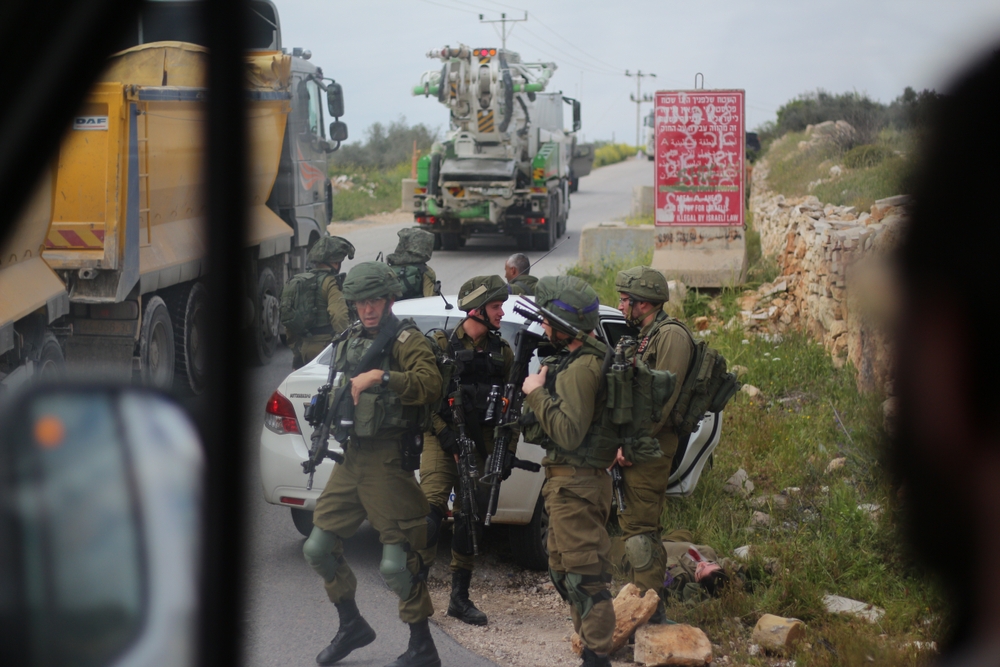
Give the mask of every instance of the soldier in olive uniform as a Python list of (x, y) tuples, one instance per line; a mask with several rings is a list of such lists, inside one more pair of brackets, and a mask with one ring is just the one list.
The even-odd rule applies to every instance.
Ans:
[[(477, 445), (477, 470), (484, 470), (485, 457), (493, 451), (495, 422), (486, 422), (485, 415), (492, 388), (497, 387), (501, 395), (513, 362), (513, 353), (509, 345), (499, 334), (499, 327), (508, 293), (503, 279), (495, 275), (475, 277), (465, 283), (459, 292), (457, 306), (468, 315), (451, 332), (435, 331), (434, 338), (443, 351), (456, 360), (457, 367), (448, 390), (461, 391), (466, 433)], [(420, 484), (431, 506), (430, 520), (438, 527), (446, 515), (449, 495), (458, 482), (457, 457), (459, 453), (458, 434), (449, 409), (445, 408), (433, 418), (433, 432), (425, 434), (425, 447), (421, 459)], [(486, 625), (489, 619), (469, 600), (469, 588), (474, 563), (471, 539), (464, 522), (456, 521), (451, 560), (452, 586), (448, 614), (472, 625)], [(517, 438), (512, 438), (512, 448), (516, 448)]]
[(536, 277), (529, 275), (530, 267), (530, 263), (526, 255), (519, 253), (515, 253), (508, 258), (505, 264), (505, 276), (508, 283), (508, 292), (518, 295), (534, 296), (535, 292), (535, 288), (538, 281)]
[(311, 328), (307, 334), (296, 336), (287, 333), (286, 337), (289, 346), (293, 351), (293, 368), (299, 368), (319, 355), (336, 335), (347, 329), (350, 324), (350, 316), (342, 290), (344, 274), (340, 273), (341, 265), (345, 258), (353, 259), (355, 252), (354, 246), (344, 238), (332, 236), (320, 238), (309, 251), (308, 259), (312, 267), (312, 271), (321, 274), (318, 278), (321, 299), (318, 300), (318, 306), (325, 304), (329, 323), (325, 323), (327, 318), (317, 313), (316, 320), (323, 320), (324, 324)]
[[(618, 438), (607, 435), (599, 428), (607, 397), (601, 369), (608, 349), (592, 335), (570, 336), (555, 329), (547, 322), (543, 325), (550, 342), (564, 349), (560, 355), (546, 359), (540, 372), (526, 377), (522, 387), (525, 397), (524, 434), (527, 441), (540, 444), (546, 449), (544, 499), (549, 518), (548, 546), (550, 575), (558, 593), (571, 604), (572, 622), (584, 646), (583, 667), (608, 665), (616, 619), (608, 587), (611, 578), (609, 559), (610, 542), (605, 526), (609, 516), (613, 486), (606, 470), (615, 460)], [(544, 277), (537, 283), (536, 302), (585, 332), (592, 332), (599, 324), (599, 300), (592, 287), (576, 277)]]
[(382, 263), (366, 262), (353, 267), (344, 281), (344, 297), (356, 307), (360, 321), (336, 342), (331, 363), (349, 378), (370, 345), (384, 330), (393, 336), (376, 367), (351, 379), (350, 392), (354, 407), (343, 463), (337, 464), (315, 507), (313, 530), (303, 549), (307, 562), (323, 577), (327, 594), (338, 610), (341, 626), (330, 644), (317, 657), (318, 664), (329, 665), (375, 640), (375, 632), (361, 616), (355, 602), (357, 580), (343, 557), (343, 540), (352, 536), (366, 518), (378, 532), (383, 548), (380, 570), (389, 588), (399, 596), (399, 617), (411, 627), (409, 647), (390, 667), (433, 667), (441, 664), (427, 624), (433, 609), (425, 581), (429, 559), (427, 515), (430, 509), (412, 471), (402, 468), (402, 448), (414, 443), (428, 423), (428, 406), (440, 399), (442, 380), (431, 345), (410, 320), (400, 322), (390, 310), (402, 289), (392, 269)]
[(404, 228), (397, 232), (399, 239), (396, 249), (386, 257), (387, 263), (393, 268), (403, 287), (403, 299), (433, 296), (438, 293), (436, 273), (428, 264), (432, 256), (434, 244), (434, 234), (419, 228)]
[[(664, 407), (661, 418), (654, 426), (651, 434), (658, 440), (662, 456), (639, 463), (627, 460), (619, 448), (616, 459), (621, 467), (624, 483), (626, 508), (618, 517), (622, 532), (620, 544), (615, 544), (614, 553), (623, 555), (623, 565), (631, 580), (642, 592), (651, 589), (662, 595), (667, 559), (661, 540), (661, 519), (665, 504), (665, 494), (678, 441), (669, 418), (681, 389), (694, 351), (693, 338), (683, 323), (667, 315), (663, 310), (663, 304), (669, 300), (668, 283), (661, 272), (646, 266), (639, 266), (617, 273), (615, 284), (620, 296), (619, 308), (629, 324), (639, 328), (637, 355), (653, 369), (671, 371), (677, 379), (673, 393)], [(651, 622), (665, 622), (665, 612), (662, 602)]]

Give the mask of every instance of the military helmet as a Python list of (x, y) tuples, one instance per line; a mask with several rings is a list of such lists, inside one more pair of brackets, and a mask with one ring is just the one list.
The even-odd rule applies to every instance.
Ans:
[(499, 275), (488, 275), (486, 276), (477, 276), (465, 282), (460, 289), (458, 296), (458, 306), (460, 310), (467, 312), (471, 310), (480, 308), (489, 303), (498, 301), (502, 302), (506, 301), (509, 295), (506, 282)]
[(332, 236), (327, 236), (321, 238), (314, 243), (308, 254), (308, 259), (311, 264), (315, 265), (321, 263), (330, 265), (343, 262), (344, 258), (353, 259), (355, 254), (355, 247), (348, 241), (342, 237)]
[(344, 281), (343, 292), (345, 300), (353, 302), (367, 299), (382, 298), (399, 298), (403, 293), (402, 285), (392, 268), (380, 262), (369, 261), (358, 264), (351, 268)]
[(397, 233), (399, 241), (394, 252), (389, 254), (386, 259), (389, 265), (394, 266), (399, 265), (420, 264), (428, 262), (431, 258), (434, 246), (434, 234), (418, 227), (401, 229)]
[(615, 287), (618, 292), (626, 294), (640, 301), (655, 303), (663, 303), (669, 300), (669, 290), (667, 281), (661, 272), (647, 266), (637, 266), (617, 273), (615, 281)]
[(593, 331), (599, 325), (599, 299), (594, 289), (585, 281), (574, 276), (545, 276), (538, 281), (535, 291), (536, 302), (543, 307), (551, 310), (571, 324), (585, 331)]

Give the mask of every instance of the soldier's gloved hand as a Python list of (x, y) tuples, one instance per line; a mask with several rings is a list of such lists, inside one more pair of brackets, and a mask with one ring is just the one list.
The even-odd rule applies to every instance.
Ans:
[(512, 468), (515, 457), (514, 453), (508, 450), (506, 450), (504, 457), (501, 478), (502, 481), (506, 481), (510, 476), (512, 472)]
[(449, 427), (445, 425), (436, 435), (442, 450), (450, 456), (458, 455), (460, 451), (457, 434)]

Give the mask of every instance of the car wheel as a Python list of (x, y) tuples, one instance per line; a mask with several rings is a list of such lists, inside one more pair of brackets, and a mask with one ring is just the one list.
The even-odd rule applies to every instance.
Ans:
[(549, 524), (549, 517), (544, 505), (544, 498), (539, 494), (531, 520), (528, 524), (510, 527), (509, 533), (510, 547), (514, 561), (523, 568), (538, 571), (545, 571), (548, 567), (548, 554), (547, 543)]
[(436, 251), (441, 250), (442, 244), (442, 233), (434, 233), (434, 239), (433, 250)]
[(516, 245), (518, 250), (529, 251), (532, 249), (532, 234), (529, 232), (515, 234)]
[(293, 523), (300, 534), (305, 537), (309, 536), (313, 529), (313, 511), (295, 508), (291, 508), (291, 512)]

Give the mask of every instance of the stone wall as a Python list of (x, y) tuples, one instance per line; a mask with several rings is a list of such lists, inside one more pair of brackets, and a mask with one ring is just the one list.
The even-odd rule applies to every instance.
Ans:
[(858, 386), (861, 391), (888, 391), (886, 385), (890, 378), (891, 349), (885, 332), (894, 307), (893, 287), (886, 260), (898, 242), (905, 219), (906, 195), (877, 201), (868, 212), (856, 212), (854, 208), (823, 204), (814, 196), (791, 198), (771, 191), (767, 185), (768, 164), (762, 159), (753, 170), (750, 204), (754, 227), (760, 233), (763, 253), (777, 261), (781, 275), (777, 280), (741, 297), (742, 317), (751, 329), (774, 334), (790, 329), (804, 330), (825, 346), (838, 366), (849, 360), (858, 371)]

